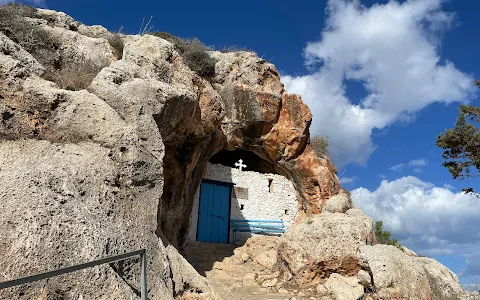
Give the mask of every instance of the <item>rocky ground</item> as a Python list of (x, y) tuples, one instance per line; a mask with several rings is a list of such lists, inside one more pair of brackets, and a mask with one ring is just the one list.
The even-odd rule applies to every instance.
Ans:
[[(256, 235), (249, 239), (240, 248), (229, 245), (189, 242), (182, 253), (201, 275), (205, 276), (217, 294), (223, 299), (242, 299), (263, 300), (272, 299), (369, 300), (460, 300), (469, 299), (463, 292), (456, 276), (445, 267), (432, 259), (418, 256), (410, 250), (386, 245), (374, 245), (371, 220), (357, 209), (352, 208), (343, 213), (333, 213), (327, 212), (314, 216), (294, 225), (290, 231), (281, 237)], [(331, 202), (340, 201), (341, 196)]]
[[(240, 248), (228, 245), (189, 242), (184, 250), (184, 255), (200, 274), (206, 277), (217, 294), (224, 299), (275, 299), (364, 300), (460, 300), (469, 299), (462, 289), (456, 276), (448, 269), (433, 259), (418, 256), (407, 248), (400, 249), (394, 246), (375, 244), (371, 219), (355, 208), (350, 208), (343, 212), (326, 212), (305, 219), (297, 223), (284, 235), (279, 237), (256, 235), (249, 239)], [(348, 208), (348, 198), (338, 196), (331, 200), (328, 210), (336, 210), (340, 207)]]
[(190, 242), (186, 246), (183, 254), (186, 258), (195, 268), (198, 272), (207, 278), (217, 295), (223, 299), (238, 300), (264, 300), (277, 299), (281, 300), (288, 299), (320, 299), (313, 289), (302, 291), (293, 289), (289, 290), (282, 288), (274, 274), (264, 267), (254, 262), (243, 252), (232, 245), (210, 243)]

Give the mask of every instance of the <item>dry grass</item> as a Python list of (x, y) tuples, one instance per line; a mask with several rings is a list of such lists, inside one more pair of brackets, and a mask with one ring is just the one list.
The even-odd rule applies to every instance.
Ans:
[(151, 32), (150, 34), (154, 36), (159, 37), (168, 41), (174, 44), (175, 45), (180, 44), (182, 43), (182, 39), (172, 35), (166, 32)]
[(153, 18), (153, 16), (150, 16), (149, 20), (145, 23), (146, 20), (144, 16), (144, 19), (143, 17), (142, 24), (139, 31), (139, 35), (144, 35), (150, 33), (153, 27), (154, 26), (150, 26), (150, 24)]
[(47, 32), (35, 24), (27, 21), (27, 18), (33, 18), (37, 17), (37, 11), (35, 8), (18, 4), (10, 4), (8, 5), (0, 6), (0, 32), (3, 33), (13, 41), (20, 45), (27, 51), (33, 55), (39, 62), (45, 65), (51, 64), (58, 59), (58, 54), (55, 52), (58, 46), (55, 40), (50, 37)]
[(114, 53), (118, 60), (122, 59), (123, 55), (124, 43), (120, 35), (116, 33), (114, 34), (113, 34), (108, 37), (108, 41), (110, 45), (114, 50)]
[(467, 295), (466, 299), (471, 300), (480, 300), (480, 277), (478, 277), (473, 280), (471, 284), (463, 285), (462, 288), (466, 291), (468, 296)]
[[(48, 32), (37, 25), (33, 21), (31, 24), (26, 18), (38, 18), (37, 11), (35, 8), (17, 4), (8, 4), (10, 5), (0, 6), (0, 31), (21, 46), (41, 63), (45, 67), (46, 71), (43, 78), (54, 82), (58, 84), (60, 88), (70, 90), (80, 90), (88, 87), (100, 69), (88, 62), (67, 62), (63, 61), (59, 51), (59, 42), (51, 36)], [(110, 45), (115, 49), (117, 57), (121, 58), (123, 54), (123, 42), (119, 36), (115, 34), (109, 39)]]
[(92, 63), (85, 62), (77, 64), (70, 63), (57, 70), (51, 70), (46, 72), (43, 76), (44, 79), (54, 82), (60, 87), (58, 88), (74, 91), (85, 89), (90, 85), (93, 80), (100, 70), (91, 64)]
[(195, 72), (199, 75), (203, 77), (213, 77), (215, 74), (215, 68), (216, 60), (211, 57), (208, 52), (214, 49), (208, 47), (196, 38), (190, 39), (183, 39), (169, 34), (165, 32), (152, 32), (150, 34), (164, 39), (174, 44), (175, 48), (180, 54), (183, 60), (188, 66), (191, 70)]
[(326, 156), (328, 152), (329, 144), (328, 137), (322, 136), (314, 136), (310, 138), (310, 145), (317, 156), (322, 157)]
[(219, 51), (223, 53), (236, 52), (243, 51), (250, 52), (254, 52), (254, 51), (246, 47), (239, 47), (236, 45), (227, 45), (229, 46), (225, 46), (221, 49)]

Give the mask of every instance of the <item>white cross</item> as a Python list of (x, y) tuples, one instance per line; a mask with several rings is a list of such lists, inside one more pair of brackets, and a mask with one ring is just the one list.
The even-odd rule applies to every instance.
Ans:
[(242, 171), (242, 169), (247, 167), (247, 165), (243, 164), (243, 160), (241, 158), (236, 164), (235, 162), (235, 166), (239, 168), (240, 171)]

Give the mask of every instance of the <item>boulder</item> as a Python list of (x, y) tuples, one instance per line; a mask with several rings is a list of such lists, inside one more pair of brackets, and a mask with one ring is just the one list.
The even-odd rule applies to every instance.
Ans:
[(344, 213), (348, 210), (354, 207), (351, 199), (349, 195), (346, 193), (340, 193), (336, 195), (335, 195), (328, 200), (323, 208), (324, 213), (325, 212), (338, 213)]
[(371, 290), (372, 288), (372, 282), (370, 274), (366, 271), (364, 270), (360, 270), (357, 274), (357, 278), (360, 284), (361, 284), (365, 287)]
[(317, 295), (322, 296), (328, 295), (329, 293), (329, 291), (327, 289), (324, 284), (319, 284), (316, 289)]
[[(298, 193), (299, 200), (305, 212), (319, 214), (329, 198), (340, 192), (340, 185), (333, 166), (328, 157), (317, 157), (309, 145), (309, 129), (312, 119), (311, 112), (298, 95), (290, 95), (284, 91), (278, 72), (274, 66), (250, 52), (241, 51), (229, 53), (212, 52), (212, 57), (217, 58), (215, 82), (214, 87), (218, 92), (225, 104), (226, 115), (222, 127), (226, 142), (225, 149), (229, 150), (242, 149), (251, 151), (264, 160), (274, 165), (277, 172), (285, 176), (291, 180)], [(251, 72), (252, 68), (258, 71)]]
[(55, 113), (48, 117), (49, 125), (42, 128), (42, 138), (54, 142), (78, 142), (82, 140), (88, 140), (103, 146), (111, 148), (118, 142), (128, 129), (128, 125), (115, 110), (104, 101), (97, 96), (84, 90), (76, 92), (63, 90), (57, 88), (49, 82), (37, 77), (26, 79), (23, 85), (25, 94), (30, 95), (35, 95), (35, 101), (37, 106), (42, 101), (45, 105), (56, 106)]
[[(43, 39), (42, 44), (34, 45), (35, 44), (27, 45), (34, 50), (47, 50), (42, 53), (37, 51), (37, 57), (44, 63), (52, 64), (56, 63), (58, 68), (73, 64), (78, 68), (86, 65), (91, 66), (91, 70), (98, 70), (109, 65), (113, 60), (112, 50), (107, 39), (107, 35), (101, 36), (91, 36), (78, 32), (78, 28), (82, 24), (62, 12), (56, 12), (51, 10), (37, 9), (30, 15), (16, 20), (24, 24), (21, 26), (32, 28), (32, 35), (38, 35), (38, 37), (33, 37), (26, 43), (34, 43), (36, 38)], [(83, 26), (84, 33), (89, 26)], [(47, 61), (50, 59), (55, 59), (58, 61)], [(44, 67), (52, 67), (50, 65)]]
[(245, 253), (249, 257), (253, 259), (259, 256), (264, 253), (268, 253), (272, 254), (272, 250), (276, 250), (280, 241), (278, 237), (272, 236), (254, 235), (246, 241), (242, 247), (236, 249), (238, 256), (242, 257), (241, 253)]
[(271, 249), (263, 252), (253, 258), (253, 261), (269, 270), (273, 270), (277, 263), (278, 259), (278, 254), (277, 249)]
[(358, 249), (358, 257), (362, 268), (372, 274), (374, 289), (380, 297), (389, 297), (398, 296), (406, 299), (419, 300), (435, 299), (442, 300), (448, 300), (462, 299), (463, 295), (463, 291), (456, 276), (444, 266), (432, 259), (420, 257), (410, 256), (394, 246), (376, 244), (375, 246), (363, 246)]
[(53, 10), (45, 9), (36, 9), (36, 13), (41, 20), (44, 20), (53, 27), (61, 28), (69, 30), (71, 29), (75, 29), (82, 25), (87, 28), (91, 26), (86, 26), (75, 20), (70, 16), (62, 12), (58, 12)]
[(433, 298), (441, 300), (444, 299), (461, 299), (460, 295), (463, 296), (463, 290), (456, 275), (446, 267), (434, 259), (426, 257), (417, 257), (416, 260), (420, 262), (423, 266), (425, 270), (426, 275), (428, 279)]
[[(14, 74), (9, 74), (9, 76), (4, 76), (10, 79), (21, 77), (21, 73), (25, 74), (34, 75), (40, 75), (44, 72), (45, 68), (28, 52), (19, 45), (14, 42), (1, 32), (0, 33), (0, 53), (3, 53), (4, 55), (0, 55), (0, 66), (2, 74), (8, 74), (10, 70), (10, 72), (14, 72)], [(9, 55), (5, 55), (7, 53)]]
[(364, 288), (358, 281), (357, 277), (345, 277), (339, 274), (333, 272), (324, 284), (327, 290), (328, 290), (335, 300), (357, 300), (361, 299), (364, 295)]
[(358, 213), (353, 215), (325, 212), (305, 220), (298, 224), (294, 224), (281, 240), (278, 251), (283, 264), (283, 272), (290, 272), (296, 284), (303, 287), (318, 284), (321, 279), (329, 277), (332, 273), (336, 273), (347, 276), (355, 276), (361, 268), (356, 255), (359, 247), (366, 244), (371, 244), (373, 240), (373, 231), (372, 220), (366, 216)]

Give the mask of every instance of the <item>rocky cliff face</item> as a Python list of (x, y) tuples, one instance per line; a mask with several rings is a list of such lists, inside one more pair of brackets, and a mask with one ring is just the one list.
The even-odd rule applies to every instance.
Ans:
[[(0, 233), (0, 281), (142, 248), (147, 248), (149, 293), (150, 299), (216, 299), (209, 285), (174, 249), (183, 244), (188, 228), (194, 194), (203, 176), (208, 160), (218, 151), (242, 149), (254, 153), (294, 183), (302, 217), (327, 212), (344, 214), (351, 206), (350, 200), (338, 202), (340, 186), (328, 157), (316, 157), (309, 144), (310, 111), (300, 98), (285, 91), (274, 66), (250, 52), (208, 52), (208, 58), (214, 60), (214, 74), (205, 75), (191, 67), (174, 43), (153, 35), (113, 35), (101, 26), (86, 26), (61, 13), (18, 6), (0, 7)], [(102, 266), (56, 279), (1, 291), (1, 297), (10, 299), (35, 299), (42, 297), (74, 299), (136, 299), (140, 294), (137, 261)], [(349, 262), (334, 260), (327, 273), (344, 269), (350, 276), (361, 268), (354, 251), (348, 251)], [(302, 262), (288, 255), (297, 247), (287, 241), (283, 245), (286, 260), (295, 276), (315, 266), (301, 267)], [(313, 271), (313, 278), (324, 276), (321, 271)], [(318, 256), (317, 262), (325, 262), (325, 257)]]
[[(123, 43), (122, 58), (117, 57), (119, 51), (111, 46), (114, 36), (101, 27), (86, 27), (63, 14), (42, 10), (32, 12), (21, 10), (23, 14), (12, 20), (13, 29), (21, 32), (33, 28), (35, 33), (48, 42), (41, 42), (42, 52), (35, 48), (28, 52), (20, 46), (31, 45), (23, 35), (9, 32), (10, 38), (2, 34), (3, 70), (2, 135), (13, 140), (24, 138), (49, 141), (55, 143), (88, 142), (112, 149), (130, 149), (125, 143), (141, 147), (143, 155), (165, 164), (164, 184), (158, 219), (159, 227), (174, 244), (182, 237), (188, 224), (184, 217), (191, 208), (191, 200), (205, 169), (205, 164), (211, 156), (220, 150), (245, 149), (276, 166), (277, 172), (292, 180), (297, 190), (302, 209), (307, 213), (319, 213), (327, 199), (339, 191), (339, 183), (328, 157), (317, 158), (308, 145), (311, 116), (309, 109), (298, 96), (286, 94), (275, 67), (251, 52), (209, 53), (216, 62), (214, 75), (204, 78), (190, 70), (172, 43), (152, 35), (115, 37)], [(153, 161), (144, 164), (139, 170), (149, 166)]]

